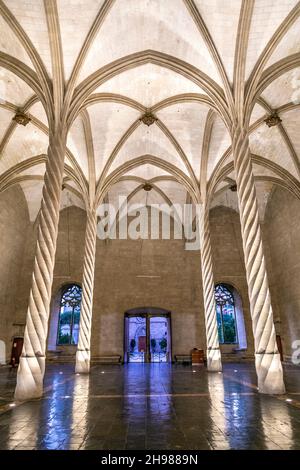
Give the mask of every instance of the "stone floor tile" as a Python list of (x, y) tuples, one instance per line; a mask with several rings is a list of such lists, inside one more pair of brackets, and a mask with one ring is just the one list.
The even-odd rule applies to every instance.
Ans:
[[(90, 376), (76, 376), (71, 364), (47, 365), (45, 381), (48, 387), (46, 396), (41, 399), (19, 404), (8, 409), (0, 406), (0, 449), (105, 449), (109, 450), (118, 449), (185, 449), (196, 450), (219, 449), (300, 449), (300, 379), (299, 368), (285, 368), (285, 377), (288, 393), (286, 397), (260, 395), (255, 388), (256, 382), (255, 370), (252, 364), (224, 364), (224, 373), (213, 377), (203, 368), (196, 373), (192, 373), (192, 368), (175, 365), (152, 364), (146, 365), (130, 364), (122, 367), (110, 366), (93, 366)], [(0, 396), (5, 397), (5, 404), (13, 403), (13, 397), (16, 375), (7, 368), (0, 369)], [(285, 401), (288, 395), (293, 402)], [(233, 369), (238, 370), (238, 374), (233, 374)]]

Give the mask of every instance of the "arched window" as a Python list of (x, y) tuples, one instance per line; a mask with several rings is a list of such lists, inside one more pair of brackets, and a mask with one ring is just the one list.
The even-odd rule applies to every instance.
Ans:
[(221, 343), (232, 343), (234, 344), (238, 342), (237, 333), (237, 328), (236, 319), (234, 298), (232, 294), (228, 288), (223, 284), (218, 284), (215, 288), (215, 295), (217, 318), (219, 341)]
[(75, 345), (78, 343), (79, 327), (80, 313), (82, 290), (78, 285), (74, 284), (66, 287), (63, 291), (60, 303), (60, 310), (58, 323), (58, 327), (57, 344), (59, 345), (70, 344)]

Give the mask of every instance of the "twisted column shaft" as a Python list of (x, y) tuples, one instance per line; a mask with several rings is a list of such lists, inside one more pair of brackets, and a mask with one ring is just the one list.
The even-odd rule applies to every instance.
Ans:
[(207, 369), (210, 371), (222, 371), (221, 354), (219, 344), (216, 312), (215, 295), (215, 288), (213, 276), (212, 260), (210, 236), (209, 223), (209, 209), (206, 203), (205, 203), (202, 209), (199, 219), (200, 244), (201, 250), (201, 261), (202, 279), (206, 330), (207, 352)]
[(90, 369), (90, 343), (92, 319), (93, 298), (94, 282), (95, 263), (96, 247), (96, 239), (97, 219), (95, 210), (89, 210), (87, 213), (87, 217), (85, 241), (85, 247), (84, 264), (82, 290), (82, 298), (80, 316), (79, 336), (77, 352), (76, 353), (76, 365), (75, 369), (77, 373), (88, 373)]
[(64, 166), (65, 144), (65, 139), (61, 136), (50, 137), (42, 198), (33, 273), (24, 337), (24, 343), (17, 376), (17, 383), (15, 391), (15, 399), (20, 400), (30, 399), (42, 396), (43, 390), (43, 380), (45, 369), (45, 359), (49, 312), (57, 236)]
[(257, 202), (248, 136), (247, 131), (238, 127), (233, 137), (233, 150), (240, 215), (244, 255), (247, 279), (255, 347), (255, 361), (258, 380), (258, 387), (260, 392), (273, 394), (284, 393), (285, 389), (281, 362), (276, 342), (276, 337), (265, 260), (263, 249)]

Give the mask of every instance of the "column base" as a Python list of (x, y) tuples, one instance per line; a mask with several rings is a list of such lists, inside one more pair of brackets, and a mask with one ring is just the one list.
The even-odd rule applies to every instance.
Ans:
[(216, 349), (211, 349), (207, 350), (207, 370), (211, 372), (221, 372), (222, 370), (222, 366), (220, 349), (218, 348)]
[(75, 372), (77, 373), (88, 374), (90, 371), (90, 351), (82, 350), (77, 350), (76, 355), (76, 361)]
[(279, 353), (255, 353), (255, 363), (258, 380), (258, 387), (259, 393), (268, 394), (285, 394), (285, 385), (283, 379), (283, 371)]
[(45, 371), (45, 356), (37, 356), (29, 357), (21, 356), (18, 368), (17, 377), (17, 382), (14, 396), (15, 400), (20, 401), (31, 400), (29, 399), (40, 398), (43, 394), (43, 379)]

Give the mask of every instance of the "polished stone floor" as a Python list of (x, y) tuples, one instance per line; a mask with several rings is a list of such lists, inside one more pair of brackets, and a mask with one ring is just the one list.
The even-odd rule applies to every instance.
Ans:
[(45, 396), (41, 399), (16, 405), (12, 399), (17, 371), (6, 368), (0, 369), (0, 449), (175, 449), (300, 449), (300, 368), (285, 367), (285, 380), (288, 392), (285, 396), (265, 396), (257, 393), (254, 367), (249, 364), (225, 364), (223, 374), (208, 374), (203, 367), (162, 364), (134, 364), (123, 366), (93, 366), (90, 376), (75, 375), (72, 365), (48, 365), (45, 380)]

